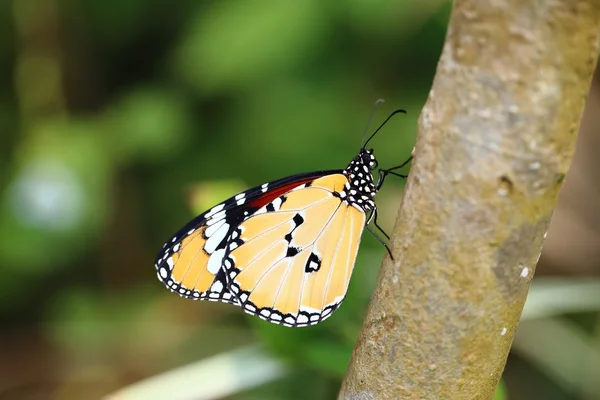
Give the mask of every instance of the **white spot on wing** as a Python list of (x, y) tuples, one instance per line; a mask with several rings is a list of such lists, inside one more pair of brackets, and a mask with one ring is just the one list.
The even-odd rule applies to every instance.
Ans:
[(205, 236), (207, 237), (211, 237), (215, 232), (217, 230), (225, 223), (225, 220), (221, 220), (205, 229)]
[(223, 209), (224, 207), (224, 203), (222, 203), (212, 208), (205, 216), (205, 218), (208, 218), (212, 216)]
[(303, 314), (302, 314), (297, 317), (297, 323), (307, 323), (309, 320), (307, 316)]
[(210, 256), (210, 257), (207, 263), (207, 269), (211, 274), (216, 275), (220, 269), (222, 265), (223, 258), (225, 253), (225, 249), (220, 249), (216, 251)]
[(278, 197), (272, 201), (272, 204), (275, 210), (278, 211), (280, 209), (282, 202), (281, 198)]
[(271, 313), (272, 312), (266, 309), (264, 309), (260, 311), (260, 315), (267, 317), (269, 317)]
[(214, 215), (209, 219), (207, 220), (206, 225), (210, 226), (218, 222), (224, 218), (225, 216), (225, 211), (220, 211)]
[(215, 233), (209, 237), (204, 246), (204, 250), (209, 254), (213, 253), (217, 247), (222, 241), (226, 236), (229, 229), (229, 224), (224, 224), (218, 229), (217, 229)]
[(223, 284), (219, 281), (215, 281), (212, 285), (210, 290), (213, 292), (215, 292), (219, 293), (223, 291)]

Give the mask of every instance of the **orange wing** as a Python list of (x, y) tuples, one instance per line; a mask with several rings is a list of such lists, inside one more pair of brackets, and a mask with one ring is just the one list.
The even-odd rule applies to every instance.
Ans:
[(237, 297), (246, 312), (270, 322), (295, 327), (314, 325), (329, 317), (339, 306), (345, 296), (355, 262), (360, 240), (365, 223), (365, 212), (359, 208), (347, 204), (340, 195), (348, 181), (343, 174), (332, 174), (315, 180), (285, 193), (264, 206), (237, 227), (232, 235), (232, 241), (228, 244), (223, 265), (228, 274), (229, 290)]

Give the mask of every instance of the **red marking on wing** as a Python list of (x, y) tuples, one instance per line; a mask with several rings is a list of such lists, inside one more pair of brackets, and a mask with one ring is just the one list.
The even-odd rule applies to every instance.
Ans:
[(283, 194), (299, 186), (319, 178), (319, 176), (311, 177), (292, 182), (272, 190), (269, 190), (261, 196), (255, 200), (247, 204), (252, 207), (257, 207), (259, 208), (264, 206)]

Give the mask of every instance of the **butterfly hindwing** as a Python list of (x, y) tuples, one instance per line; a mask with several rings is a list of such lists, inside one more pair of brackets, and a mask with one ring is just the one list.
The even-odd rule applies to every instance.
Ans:
[(270, 202), (292, 189), (323, 175), (339, 171), (318, 171), (285, 178), (255, 187), (228, 199), (195, 218), (178, 231), (163, 247), (156, 259), (155, 266), (159, 280), (172, 291), (183, 297), (199, 300), (210, 300), (238, 304), (237, 298), (228, 291), (228, 277), (222, 267), (225, 250), (236, 227), (243, 221)]
[(260, 317), (270, 322), (291, 326), (307, 326), (316, 324), (327, 318), (338, 308), (346, 293), (357, 253), (365, 221), (364, 211), (343, 201), (348, 184), (348, 178), (340, 173), (334, 173), (313, 180), (282, 194), (263, 206), (237, 226), (232, 234), (232, 239), (226, 246), (224, 266), (228, 276), (229, 290), (239, 299), (240, 305), (246, 312)]

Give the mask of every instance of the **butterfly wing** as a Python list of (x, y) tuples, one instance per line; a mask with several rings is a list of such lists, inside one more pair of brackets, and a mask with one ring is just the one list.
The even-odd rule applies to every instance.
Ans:
[(340, 172), (336, 171), (318, 171), (289, 177), (255, 187), (228, 199), (196, 217), (182, 228), (163, 246), (156, 259), (155, 266), (159, 280), (173, 292), (183, 297), (198, 300), (209, 300), (238, 304), (236, 297), (227, 289), (229, 280), (222, 267), (226, 247), (237, 226), (267, 204), (292, 189), (314, 180), (321, 176)]
[(241, 307), (249, 314), (256, 315), (269, 322), (295, 327), (314, 325), (329, 317), (339, 306), (345, 296), (355, 262), (360, 240), (365, 224), (365, 211), (343, 201), (345, 194), (344, 189), (348, 181), (345, 175), (336, 172), (304, 183), (277, 197), (259, 209), (235, 228), (226, 247), (223, 265), (229, 281), (229, 289), (237, 298)]

